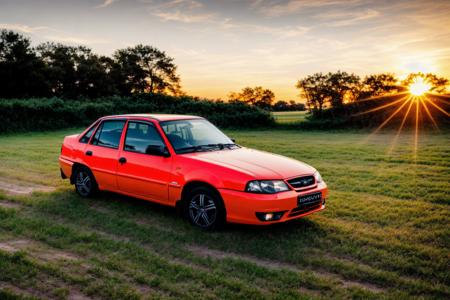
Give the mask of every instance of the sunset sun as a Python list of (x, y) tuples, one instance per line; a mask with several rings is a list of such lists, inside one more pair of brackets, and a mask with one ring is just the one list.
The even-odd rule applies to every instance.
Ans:
[(409, 91), (412, 95), (417, 96), (421, 96), (427, 92), (430, 91), (431, 87), (431, 86), (429, 83), (425, 82), (423, 78), (419, 77), (416, 77), (409, 87)]

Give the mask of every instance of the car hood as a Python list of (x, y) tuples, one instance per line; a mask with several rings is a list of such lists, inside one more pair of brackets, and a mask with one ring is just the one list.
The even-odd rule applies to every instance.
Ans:
[(226, 149), (218, 151), (198, 152), (186, 154), (192, 159), (220, 165), (226, 167), (243, 172), (255, 177), (255, 179), (284, 179), (301, 175), (308, 175), (313, 174), (316, 170), (312, 167), (306, 164), (287, 157), (253, 149), (242, 147), (242, 148), (230, 150)]

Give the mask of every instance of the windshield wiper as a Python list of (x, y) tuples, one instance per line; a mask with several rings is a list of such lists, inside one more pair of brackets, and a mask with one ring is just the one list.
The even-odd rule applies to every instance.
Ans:
[(237, 147), (239, 146), (234, 143), (219, 143), (215, 144), (209, 144), (205, 146), (212, 147), (216, 147), (220, 149), (221, 150), (225, 148), (225, 147), (229, 149), (231, 149), (233, 147)]
[(180, 151), (183, 153), (194, 152), (198, 152), (208, 150), (210, 150), (211, 146), (207, 145), (200, 145), (196, 146), (193, 146), (185, 147), (177, 149), (176, 150), (177, 152)]
[(217, 148), (221, 150), (225, 148), (232, 149), (232, 147), (239, 147), (239, 146), (233, 143), (218, 143), (216, 144), (209, 144), (193, 146), (186, 147), (178, 149), (177, 148), (177, 152), (180, 151), (183, 153), (194, 152), (207, 151), (211, 151), (215, 148)]

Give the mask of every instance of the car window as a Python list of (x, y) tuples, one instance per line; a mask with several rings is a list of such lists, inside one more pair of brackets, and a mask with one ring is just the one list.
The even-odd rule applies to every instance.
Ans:
[(202, 119), (194, 119), (190, 120), (165, 121), (160, 123), (163, 130), (172, 145), (176, 151), (193, 151), (200, 146), (207, 146), (221, 144), (229, 145), (234, 144), (231, 139), (230, 139), (217, 128), (206, 120)]
[(113, 120), (109, 121), (104, 121), (99, 127), (94, 136), (92, 140), (92, 144), (100, 146), (115, 148), (119, 147), (122, 131), (125, 124), (125, 120)]
[(153, 125), (146, 123), (129, 121), (125, 141), (124, 150), (129, 151), (140, 153), (150, 153), (149, 149), (153, 147), (157, 147), (164, 146), (164, 143), (156, 128)]
[(98, 123), (95, 123), (82, 137), (79, 141), (81, 143), (88, 143), (96, 128)]

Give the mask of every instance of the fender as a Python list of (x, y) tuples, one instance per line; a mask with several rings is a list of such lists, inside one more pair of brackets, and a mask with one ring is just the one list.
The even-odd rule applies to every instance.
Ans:
[(181, 174), (175, 171), (174, 178), (169, 184), (169, 191), (168, 189), (169, 197), (169, 201), (173, 206), (177, 201), (181, 200), (181, 196), (183, 189), (188, 183), (193, 182), (202, 182), (214, 187), (217, 189), (224, 188), (223, 180), (218, 176), (204, 169), (195, 169), (185, 174)]

